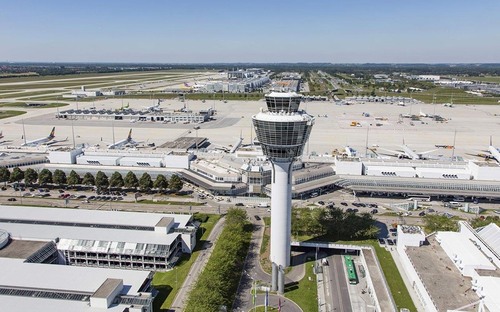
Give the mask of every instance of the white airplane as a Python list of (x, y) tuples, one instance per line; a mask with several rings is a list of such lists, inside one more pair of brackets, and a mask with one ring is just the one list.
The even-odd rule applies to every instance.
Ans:
[(349, 146), (347, 146), (343, 149), (345, 150), (345, 155), (348, 157), (356, 157), (357, 153), (357, 151)]
[(160, 102), (161, 102), (159, 98), (158, 101), (155, 105), (143, 107), (146, 108), (144, 109), (150, 112), (160, 112), (161, 110), (160, 106)]
[(64, 142), (68, 140), (68, 138), (67, 138), (63, 140), (54, 140), (55, 136), (55, 128), (54, 126), (50, 133), (47, 137), (45, 137), (30, 141), (26, 141), (20, 146), (27, 146), (34, 147), (42, 145), (51, 145), (60, 142)]
[(401, 159), (403, 158), (407, 159), (418, 160), (427, 159), (427, 157), (425, 157), (425, 155), (433, 152), (437, 150), (437, 149), (421, 152), (417, 152), (408, 147), (403, 140), (403, 145), (400, 146), (401, 150), (396, 151), (383, 148), (379, 148), (393, 153), (394, 153), (394, 155)]
[(500, 152), (498, 148), (494, 147), (492, 143), (492, 139), (490, 135), (490, 144), (488, 148), (488, 150), (490, 153), (491, 158), (495, 159), (499, 164), (500, 162)]
[(131, 136), (132, 132), (132, 129), (130, 129), (129, 133), (127, 137), (127, 138), (111, 144), (107, 146), (107, 149), (120, 149), (124, 147), (130, 146), (133, 147), (137, 146), (139, 143), (133, 140)]

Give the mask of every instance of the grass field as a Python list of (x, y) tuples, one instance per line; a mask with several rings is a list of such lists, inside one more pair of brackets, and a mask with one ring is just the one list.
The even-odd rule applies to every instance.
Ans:
[(4, 93), (0, 93), (0, 98), (6, 99), (7, 98), (23, 98), (40, 95), (45, 95), (53, 93), (58, 93), (62, 91), (56, 90), (46, 90), (44, 91), (22, 92), (8, 93), (10, 94)]
[(0, 110), (0, 119), (2, 119), (17, 116), (21, 115), (26, 113), (26, 111), (10, 110)]
[(118, 85), (124, 85), (142, 83), (146, 83), (160, 80), (167, 81), (175, 80), (183, 78), (195, 78), (200, 76), (192, 71), (160, 71), (158, 72), (138, 72), (114, 73), (101, 73), (74, 75), (40, 76), (31, 76), (12, 78), (8, 78), (0, 79), (0, 90), (13, 92), (16, 91), (34, 89), (74, 89), (84, 85), (90, 88), (108, 87)]
[(458, 80), (477, 81), (486, 82), (496, 83), (500, 83), (500, 76), (475, 76), (467, 77), (456, 76), (452, 77), (455, 78)]
[(5, 107), (11, 107), (26, 108), (41, 109), (46, 108), (63, 107), (68, 105), (70, 104), (62, 103), (48, 103), (47, 105), (39, 106), (35, 106), (29, 107), (25, 104), (27, 103), (0, 103), (0, 107), (4, 106)]
[(305, 263), (306, 269), (306, 273), (303, 279), (296, 284), (292, 284), (291, 286), (287, 286), (285, 290), (285, 297), (286, 297), (292, 300), (301, 307), (302, 311), (307, 312), (318, 312), (317, 289), (316, 276), (313, 271), (314, 261), (311, 259)]
[(159, 290), (159, 293), (155, 299), (153, 306), (153, 311), (158, 312), (166, 310), (172, 305), (174, 299), (188, 274), (191, 267), (198, 257), (204, 242), (208, 237), (214, 226), (221, 216), (216, 215), (209, 215), (207, 222), (201, 224), (197, 237), (202, 231), (203, 234), (197, 242), (195, 249), (191, 255), (184, 254), (174, 268), (175, 269), (165, 272), (156, 272), (153, 278), (152, 285)]

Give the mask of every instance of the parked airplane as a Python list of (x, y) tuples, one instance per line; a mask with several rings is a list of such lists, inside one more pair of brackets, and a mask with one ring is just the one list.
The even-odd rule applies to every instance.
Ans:
[(357, 153), (357, 151), (349, 146), (347, 146), (344, 148), (345, 152), (344, 155), (348, 157), (356, 157)]
[(392, 150), (381, 148), (381, 149), (394, 153), (394, 155), (401, 159), (401, 158), (412, 159), (412, 160), (427, 159), (425, 155), (433, 152), (437, 150), (436, 149), (422, 152), (417, 152), (408, 147), (403, 140), (403, 145), (400, 146), (401, 150)]
[(64, 142), (68, 140), (68, 138), (67, 138), (63, 140), (54, 140), (55, 136), (55, 128), (54, 126), (50, 133), (47, 137), (45, 137), (30, 141), (26, 141), (20, 146), (29, 146), (34, 147), (42, 145), (51, 145), (60, 142)]
[(143, 107), (149, 112), (159, 112), (161, 111), (160, 104), (160, 99), (158, 99), (158, 101), (155, 105)]
[(111, 144), (106, 147), (109, 149), (120, 149), (124, 147), (128, 147), (129, 146), (134, 147), (138, 145), (138, 142), (134, 141), (132, 138), (132, 129), (130, 129), (129, 133), (127, 137), (127, 138)]

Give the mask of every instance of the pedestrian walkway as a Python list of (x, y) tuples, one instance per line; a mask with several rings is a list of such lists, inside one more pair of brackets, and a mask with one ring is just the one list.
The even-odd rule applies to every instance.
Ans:
[(420, 301), (405, 272), (396, 249), (391, 247), (389, 250), (390, 251), (393, 258), (402, 278), (415, 306), (419, 312), (424, 312), (425, 310), (422, 305)]

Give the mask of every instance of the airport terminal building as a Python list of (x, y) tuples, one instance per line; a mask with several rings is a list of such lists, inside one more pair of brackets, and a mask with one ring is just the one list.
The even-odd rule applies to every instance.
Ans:
[(166, 270), (172, 267), (183, 252), (189, 253), (194, 249), (196, 227), (192, 222), (192, 215), (175, 215), (151, 213), (137, 213), (113, 211), (99, 211), (34, 207), (5, 206), (1, 205), (0, 211), (0, 305), (4, 311), (18, 312), (34, 310), (39, 311), (61, 311), (84, 312), (106, 311), (115, 312), (152, 312), (152, 304), (157, 292), (151, 285), (153, 275), (152, 271)]
[(459, 221), (459, 230), (455, 232), (441, 231), (426, 236), (420, 227), (414, 226), (399, 225), (397, 231), (397, 251), (404, 270), (425, 311), (464, 311), (474, 307), (476, 309), (481, 306), (489, 311), (500, 311), (500, 299), (497, 294), (500, 286), (500, 228), (494, 223), (474, 230), (466, 221)]
[(196, 227), (192, 222), (192, 215), (172, 214), (140, 213), (113, 211), (81, 210), (33, 207), (0, 206), (0, 228), (9, 233), (11, 238), (22, 241), (26, 240), (43, 241), (48, 244), (38, 257), (64, 264), (89, 267), (98, 267), (153, 271), (172, 269), (182, 253), (191, 253), (196, 243)]

